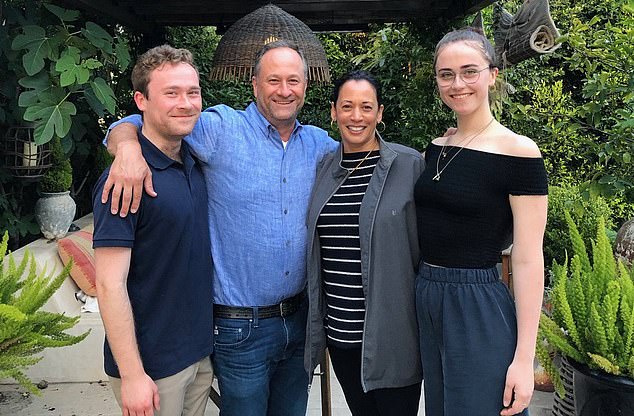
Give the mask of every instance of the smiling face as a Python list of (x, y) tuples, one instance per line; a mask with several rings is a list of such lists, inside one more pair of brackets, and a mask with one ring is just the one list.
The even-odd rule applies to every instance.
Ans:
[(257, 103), (258, 110), (273, 126), (280, 130), (292, 128), (299, 112), (304, 103), (304, 99), (307, 83), (305, 78), (304, 65), (300, 55), (292, 49), (284, 47), (268, 50), (262, 57), (258, 71), (252, 80), (253, 88)]
[(337, 123), (342, 139), (345, 152), (356, 152), (372, 150), (376, 145), (375, 128), (382, 118), (383, 106), (378, 104), (376, 90), (367, 80), (348, 80), (340, 88), (337, 101), (331, 105), (331, 116)]
[[(465, 41), (457, 41), (448, 44), (439, 51), (436, 61), (436, 74), (441, 74), (448, 71), (458, 74), (450, 85), (439, 82), (437, 77), (437, 84), (441, 99), (448, 106), (458, 115), (466, 115), (489, 108), (488, 93), (490, 87), (494, 85), (498, 72), (497, 68), (489, 68), (491, 64), (477, 44)], [(471, 71), (481, 71), (475, 83), (466, 83), (459, 74)]]
[(144, 124), (143, 131), (147, 137), (156, 140), (179, 140), (191, 132), (200, 115), (202, 107), (201, 93), (197, 71), (190, 65), (186, 63), (166, 63), (150, 72), (147, 88), (147, 97), (139, 91), (135, 91), (134, 98), (138, 107), (143, 113)]

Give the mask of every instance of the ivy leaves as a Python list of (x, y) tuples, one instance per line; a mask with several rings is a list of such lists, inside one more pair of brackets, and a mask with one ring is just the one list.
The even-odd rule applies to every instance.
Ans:
[(79, 12), (65, 9), (51, 4), (42, 5), (59, 20), (59, 24), (51, 26), (27, 25), (21, 27), (21, 32), (14, 39), (11, 45), (11, 49), (21, 54), (22, 66), (26, 75), (17, 81), (23, 89), (18, 97), (18, 106), (25, 108), (23, 120), (35, 122), (34, 140), (39, 144), (46, 143), (56, 136), (62, 138), (68, 135), (73, 125), (73, 116), (77, 115), (77, 102), (84, 101), (100, 117), (107, 112), (114, 114), (116, 107), (116, 97), (107, 80), (111, 78), (111, 74), (103, 70), (105, 61), (116, 65), (123, 71), (128, 67), (131, 59), (127, 43), (114, 38), (102, 27), (90, 21), (85, 23), (84, 27), (75, 27), (72, 22), (79, 20)]

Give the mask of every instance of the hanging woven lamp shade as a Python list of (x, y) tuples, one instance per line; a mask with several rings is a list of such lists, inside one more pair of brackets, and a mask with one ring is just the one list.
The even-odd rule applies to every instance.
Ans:
[(307, 25), (275, 5), (268, 4), (243, 17), (233, 24), (222, 37), (215, 52), (210, 76), (211, 80), (230, 80), (234, 79), (249, 80), (254, 74), (255, 55), (266, 44), (279, 40), (285, 40), (292, 41), (297, 44), (307, 60), (308, 66), (308, 79), (313, 82), (330, 83), (330, 74), (325, 52), (319, 40)]

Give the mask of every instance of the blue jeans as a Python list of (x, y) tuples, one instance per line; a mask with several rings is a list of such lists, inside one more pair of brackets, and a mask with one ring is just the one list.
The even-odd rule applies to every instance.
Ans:
[(303, 362), (307, 309), (307, 300), (304, 300), (299, 310), (290, 316), (261, 319), (241, 319), (215, 318), (214, 333), (215, 345), (213, 359), (214, 371), (218, 379), (221, 398), (221, 416), (305, 416), (307, 406), (309, 377), (304, 368)]

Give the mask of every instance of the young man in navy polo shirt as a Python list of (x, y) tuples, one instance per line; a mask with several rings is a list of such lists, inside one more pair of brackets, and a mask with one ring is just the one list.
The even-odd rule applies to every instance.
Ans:
[(95, 228), (93, 242), (95, 253), (98, 298), (107, 338), (104, 349), (105, 369), (124, 415), (190, 415), (203, 416), (213, 377), (210, 357), (213, 347), (212, 278), (206, 189), (199, 162), (192, 156), (189, 146), (181, 139), (190, 133), (199, 117), (202, 105), (198, 74), (189, 51), (164, 45), (150, 50), (140, 57), (132, 73), (135, 103), (143, 113), (144, 125), (138, 136), (142, 152), (150, 167), (155, 188), (163, 191), (157, 198), (144, 198), (138, 211), (126, 217), (114, 216), (100, 200), (108, 169), (101, 177), (94, 190), (93, 199)]

